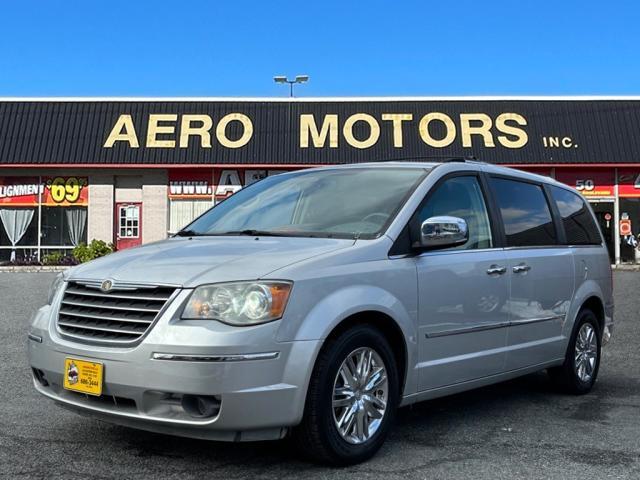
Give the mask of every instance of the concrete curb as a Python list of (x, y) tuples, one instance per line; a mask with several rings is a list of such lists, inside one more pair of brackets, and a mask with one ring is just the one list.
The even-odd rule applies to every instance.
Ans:
[(640, 264), (622, 264), (620, 265), (612, 265), (612, 269), (616, 270), (625, 271), (640, 271)]
[(0, 266), (0, 273), (28, 273), (51, 272), (62, 272), (72, 267), (66, 266), (45, 266), (33, 265), (31, 266)]

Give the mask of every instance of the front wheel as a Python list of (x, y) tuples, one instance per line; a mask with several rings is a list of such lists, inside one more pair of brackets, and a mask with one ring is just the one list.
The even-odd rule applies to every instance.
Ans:
[(594, 313), (588, 309), (583, 309), (579, 314), (574, 331), (571, 337), (567, 350), (565, 360), (562, 366), (549, 369), (549, 373), (553, 381), (562, 389), (572, 394), (584, 394), (589, 392), (595, 383), (598, 375), (601, 352), (601, 335), (597, 319)]
[(389, 343), (377, 329), (366, 324), (349, 329), (338, 337), (327, 341), (318, 358), (310, 382), (303, 421), (294, 432), (296, 442), (303, 452), (316, 460), (336, 465), (354, 464), (370, 458), (382, 445), (392, 425), (399, 398), (399, 382), (396, 361)]

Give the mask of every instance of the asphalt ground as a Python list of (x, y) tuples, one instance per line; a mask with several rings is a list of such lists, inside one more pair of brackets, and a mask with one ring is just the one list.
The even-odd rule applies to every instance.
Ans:
[(302, 461), (288, 441), (241, 444), (231, 444), (194, 440), (149, 433), (103, 423), (66, 411), (34, 391), (26, 354), (27, 333), (30, 316), (46, 299), (48, 285), (54, 275), (10, 273), (0, 274), (0, 472), (1, 478), (86, 478), (119, 479), (135, 478), (224, 479), (347, 479), (383, 478), (387, 480), (405, 478), (428, 479), (582, 479), (640, 479), (640, 272), (615, 272), (616, 328), (612, 342), (605, 348), (598, 381), (593, 393), (578, 397), (554, 392), (545, 373), (538, 373), (505, 383), (401, 409), (396, 427), (382, 450), (369, 462), (345, 469), (327, 468)]

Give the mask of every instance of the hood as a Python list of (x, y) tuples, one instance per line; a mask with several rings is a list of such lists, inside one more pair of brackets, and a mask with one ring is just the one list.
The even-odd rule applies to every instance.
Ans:
[(170, 284), (192, 287), (203, 284), (229, 281), (258, 279), (276, 270), (306, 259), (354, 245), (355, 240), (315, 238), (269, 237), (245, 237), (211, 236), (213, 237), (173, 238), (114, 253), (74, 268), (69, 271), (69, 279), (96, 280), (112, 279), (116, 281), (155, 284)]

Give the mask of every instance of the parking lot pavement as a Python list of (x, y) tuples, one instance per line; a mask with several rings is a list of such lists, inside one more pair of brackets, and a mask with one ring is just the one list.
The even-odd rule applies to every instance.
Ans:
[(560, 395), (552, 390), (544, 372), (498, 385), (402, 409), (395, 430), (379, 454), (369, 462), (346, 469), (330, 469), (301, 461), (288, 441), (247, 444), (230, 444), (193, 440), (148, 433), (102, 423), (63, 410), (34, 391), (26, 356), (26, 336), (30, 315), (45, 301), (51, 274), (0, 274), (0, 413), (0, 478), (173, 478), (268, 479), (357, 478), (482, 479), (545, 478), (567, 479), (640, 478), (640, 272), (615, 272), (616, 324), (613, 342), (605, 349), (598, 382), (592, 394), (580, 397)]

